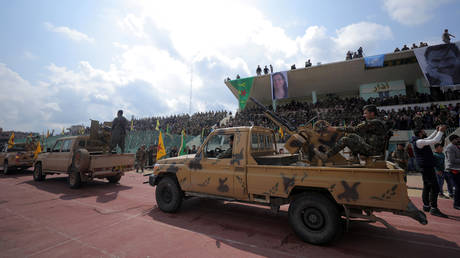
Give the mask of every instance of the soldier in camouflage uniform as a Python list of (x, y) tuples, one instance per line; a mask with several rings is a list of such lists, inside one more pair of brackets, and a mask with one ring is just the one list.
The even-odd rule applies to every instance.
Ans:
[(112, 150), (118, 145), (120, 148), (122, 153), (124, 153), (125, 143), (126, 129), (128, 125), (128, 121), (127, 120), (123, 115), (123, 111), (119, 110), (117, 114), (117, 117), (113, 120), (112, 124), (111, 133), (111, 150)]
[(383, 155), (385, 151), (385, 143), (387, 132), (384, 122), (376, 118), (377, 110), (376, 105), (368, 105), (363, 108), (363, 115), (366, 120), (355, 127), (328, 127), (326, 131), (332, 133), (337, 131), (347, 133), (348, 135), (341, 138), (326, 154), (322, 153), (315, 149), (315, 153), (320, 159), (324, 161), (333, 156), (346, 147), (347, 147), (355, 154), (361, 154), (367, 156)]

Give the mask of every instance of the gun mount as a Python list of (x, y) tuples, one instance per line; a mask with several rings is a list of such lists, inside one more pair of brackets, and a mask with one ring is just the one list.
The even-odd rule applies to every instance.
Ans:
[(109, 152), (110, 150), (111, 132), (111, 122), (104, 122), (100, 124), (99, 121), (95, 120), (91, 120), (90, 135), (88, 143), (88, 149), (91, 150), (101, 150), (104, 152)]
[[(327, 131), (327, 127), (331, 125), (326, 120), (317, 120), (316, 116), (312, 118), (304, 125), (296, 127), (286, 120), (267, 108), (253, 97), (249, 97), (257, 106), (261, 108), (266, 116), (278, 126), (290, 135), (284, 146), (291, 154), (299, 153), (311, 164), (322, 164), (321, 160), (315, 156), (313, 149), (315, 148), (321, 151), (325, 152), (332, 148), (338, 139), (339, 140), (343, 135), (343, 133), (337, 132), (331, 133)], [(338, 154), (330, 158), (329, 162), (339, 165), (343, 165), (351, 163), (340, 154)]]

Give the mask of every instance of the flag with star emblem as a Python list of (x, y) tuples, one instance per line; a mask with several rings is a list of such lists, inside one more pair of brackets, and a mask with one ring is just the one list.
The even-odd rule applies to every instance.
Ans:
[(231, 85), (238, 91), (238, 95), (239, 105), (240, 110), (243, 110), (245, 107), (249, 98), (254, 79), (254, 77), (248, 77), (250, 78), (246, 78), (234, 80), (230, 81)]

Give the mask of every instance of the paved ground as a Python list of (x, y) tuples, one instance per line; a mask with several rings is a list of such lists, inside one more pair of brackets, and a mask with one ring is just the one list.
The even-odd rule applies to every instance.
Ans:
[[(428, 215), (429, 224), (424, 227), (411, 219), (386, 213), (379, 214), (397, 228), (397, 232), (390, 231), (377, 224), (356, 223), (339, 241), (329, 246), (315, 246), (300, 241), (289, 227), (286, 214), (287, 207), (283, 207), (280, 214), (273, 216), (266, 207), (203, 199), (192, 199), (185, 202), (180, 212), (176, 214), (164, 214), (156, 207), (154, 199), (154, 188), (142, 183), (145, 179), (140, 174), (128, 173), (117, 186), (103, 181), (93, 182), (78, 190), (68, 189), (65, 177), (49, 177), (43, 182), (34, 182), (30, 170), (6, 176), (0, 175), (0, 257), (103, 257), (107, 256), (126, 257), (251, 257), (255, 256), (282, 257), (300, 256), (309, 257), (460, 257), (460, 212), (452, 208), (452, 200), (441, 199), (439, 203), (442, 210), (452, 216), (447, 220)], [(420, 208), (421, 203), (419, 198), (413, 197), (414, 203)], [(411, 195), (419, 195), (419, 190), (411, 190)]]

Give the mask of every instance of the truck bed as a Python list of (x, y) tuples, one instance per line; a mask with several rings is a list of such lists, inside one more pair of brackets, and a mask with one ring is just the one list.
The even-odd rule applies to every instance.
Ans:
[(90, 170), (95, 171), (106, 170), (111, 169), (109, 170), (115, 169), (118, 167), (124, 167), (133, 166), (134, 162), (134, 154), (96, 154), (92, 153), (90, 156)]
[(326, 167), (277, 166), (270, 165), (247, 165), (247, 182), (248, 192), (252, 194), (287, 198), (293, 189), (301, 187), (309, 188), (326, 189), (330, 192), (331, 196), (340, 204), (345, 204), (351, 206), (357, 206), (383, 208), (393, 210), (406, 210), (409, 202), (407, 191), (407, 187), (403, 179), (405, 173), (400, 169), (367, 169), (350, 167), (348, 168)]

